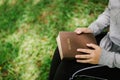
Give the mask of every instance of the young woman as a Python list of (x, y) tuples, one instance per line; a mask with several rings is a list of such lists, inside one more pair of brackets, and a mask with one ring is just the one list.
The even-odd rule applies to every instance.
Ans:
[[(87, 33), (92, 33), (95, 35), (98, 42), (98, 45), (92, 44), (93, 43), (87, 44), (85, 44), (89, 47), (95, 48), (93, 49), (95, 50), (85, 49), (77, 49), (78, 52), (82, 52), (89, 53), (86, 55), (75, 55), (76, 61), (72, 60), (64, 60), (66, 59), (60, 60), (59, 52), (57, 48), (54, 54), (52, 62), (49, 76), (49, 80), (71, 80), (75, 78), (77, 76), (82, 76), (91, 77), (103, 80), (119, 80), (120, 78), (119, 76), (120, 72), (120, 0), (109, 0), (108, 8), (106, 8), (104, 12), (99, 16), (97, 20), (92, 23), (88, 28), (78, 28), (75, 30), (76, 34)], [(106, 34), (101, 34), (104, 28), (108, 27), (109, 25), (109, 32)], [(86, 58), (82, 60), (79, 59), (82, 58)]]

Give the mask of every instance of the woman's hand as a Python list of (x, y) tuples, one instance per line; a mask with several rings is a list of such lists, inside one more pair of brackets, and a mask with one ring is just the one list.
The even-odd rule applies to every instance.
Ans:
[[(77, 49), (78, 52), (84, 52), (84, 54), (76, 55), (75, 57), (77, 60), (77, 62), (84, 63), (97, 64), (99, 63), (100, 55), (101, 55), (101, 51), (102, 51), (100, 47), (94, 44), (87, 44), (87, 46), (92, 48), (94, 49)], [(86, 53), (88, 54), (85, 54)]]
[(92, 33), (92, 30), (88, 28), (78, 28), (74, 31), (78, 34), (85, 33)]

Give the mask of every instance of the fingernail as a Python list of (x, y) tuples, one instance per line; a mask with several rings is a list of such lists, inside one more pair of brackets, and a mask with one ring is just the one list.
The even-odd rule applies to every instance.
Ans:
[(89, 46), (89, 44), (85, 44), (88, 46)]
[(78, 31), (76, 32), (79, 34), (82, 32)]
[(80, 51), (80, 49), (77, 49), (77, 51)]
[(75, 55), (75, 58), (77, 58), (77, 55)]
[(92, 44), (87, 44), (85, 45), (90, 46)]
[(77, 58), (77, 55), (75, 55), (75, 58)]
[(79, 62), (77, 59), (76, 62)]

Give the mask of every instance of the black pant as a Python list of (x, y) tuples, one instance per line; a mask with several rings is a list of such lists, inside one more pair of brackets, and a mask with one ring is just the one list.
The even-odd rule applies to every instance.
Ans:
[[(82, 63), (78, 63), (74, 60), (68, 60), (66, 59), (60, 60), (60, 57), (59, 52), (57, 47), (56, 50), (55, 50), (51, 65), (49, 76), (49, 80), (72, 80), (76, 77), (82, 76), (91, 77), (98, 78), (93, 80), (101, 79), (104, 80), (104, 79), (113, 80), (119, 80), (120, 78), (120, 69), (116, 68), (110, 68), (106, 66), (97, 65), (89, 64)], [(101, 39), (105, 34), (101, 34), (97, 36), (96, 37), (98, 43), (98, 45)]]

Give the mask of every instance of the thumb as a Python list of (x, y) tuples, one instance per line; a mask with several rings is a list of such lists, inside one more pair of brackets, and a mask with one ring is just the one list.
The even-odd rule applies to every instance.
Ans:
[(87, 46), (92, 48), (95, 49), (99, 48), (99, 46), (95, 44), (91, 43), (89, 44), (87, 44)]

